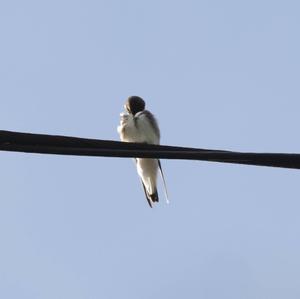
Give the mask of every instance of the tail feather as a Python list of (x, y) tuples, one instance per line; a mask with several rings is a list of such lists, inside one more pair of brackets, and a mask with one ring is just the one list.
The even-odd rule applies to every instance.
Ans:
[(169, 202), (168, 195), (167, 186), (166, 188), (166, 183), (163, 172), (161, 165), (161, 164), (160, 160), (156, 160), (158, 161), (159, 171), (163, 182), (164, 190), (166, 201), (168, 204)]
[(145, 196), (150, 207), (152, 208), (154, 202), (158, 202), (159, 200), (158, 193), (156, 189), (155, 192), (153, 194), (149, 194), (142, 180), (141, 181), (145, 194)]
[(148, 197), (148, 194), (145, 186), (143, 182), (142, 183), (142, 179), (141, 181), (145, 195), (146, 198), (148, 203), (151, 208), (153, 207), (152, 204), (152, 202), (151, 198)]
[(154, 190), (156, 191), (152, 194), (148, 194), (149, 197), (151, 198), (152, 202), (159, 202), (159, 199), (157, 190)]

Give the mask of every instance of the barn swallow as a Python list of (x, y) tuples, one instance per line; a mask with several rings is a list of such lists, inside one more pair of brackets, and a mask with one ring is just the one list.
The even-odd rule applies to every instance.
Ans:
[[(118, 127), (118, 131), (121, 141), (126, 142), (130, 142), (154, 144), (160, 144), (160, 131), (156, 119), (152, 113), (145, 109), (145, 101), (141, 98), (137, 96), (130, 96), (127, 100), (124, 106), (126, 111), (120, 114), (120, 124)], [(157, 189), (157, 174), (159, 170), (164, 184), (166, 197), (167, 199), (167, 193), (166, 186), (160, 162), (158, 159), (140, 158), (135, 158), (138, 175), (140, 176), (143, 187), (148, 202), (151, 208), (154, 203), (159, 201)]]

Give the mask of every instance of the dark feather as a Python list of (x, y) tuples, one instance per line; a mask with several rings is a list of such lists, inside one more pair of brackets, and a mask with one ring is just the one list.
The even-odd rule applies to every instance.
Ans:
[(152, 208), (153, 207), (152, 204), (152, 199), (148, 197), (148, 194), (145, 186), (144, 185), (143, 181), (141, 180), (142, 185), (145, 193), (146, 198), (150, 207)]
[(145, 194), (146, 198), (150, 207), (153, 208), (152, 203), (157, 202), (159, 202), (159, 199), (157, 190), (154, 190), (156, 191), (152, 194), (149, 194), (142, 180), (141, 181)]
[(161, 164), (160, 160), (158, 158), (157, 162), (158, 160), (158, 164), (160, 172), (164, 187), (166, 199), (167, 203), (168, 201), (168, 193), (165, 180)]

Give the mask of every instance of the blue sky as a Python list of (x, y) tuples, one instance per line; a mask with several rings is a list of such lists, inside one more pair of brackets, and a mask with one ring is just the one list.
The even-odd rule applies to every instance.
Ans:
[[(29, 132), (118, 140), (117, 127), (124, 102), (129, 95), (139, 95), (145, 99), (148, 107), (159, 119), (163, 144), (230, 150), (262, 152), (300, 152), (298, 133), (299, 119), (299, 75), (300, 66), (299, 17), (300, 5), (297, 1), (34, 1), (1, 1), (0, 6), (0, 67), (1, 129)], [(153, 209), (149, 209), (131, 159), (94, 158), (23, 154), (1, 152), (0, 249), (0, 297), (8, 299), (99, 298), (252, 298), (300, 298), (300, 222), (299, 171), (187, 161), (162, 161), (170, 195), (169, 206), (163, 200)]]

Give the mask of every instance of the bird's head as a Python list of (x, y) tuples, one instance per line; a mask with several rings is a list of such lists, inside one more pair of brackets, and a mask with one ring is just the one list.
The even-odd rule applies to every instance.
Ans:
[(135, 96), (130, 96), (127, 100), (124, 106), (126, 111), (131, 114), (134, 115), (139, 112), (144, 110), (145, 108), (145, 102), (141, 97)]

